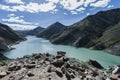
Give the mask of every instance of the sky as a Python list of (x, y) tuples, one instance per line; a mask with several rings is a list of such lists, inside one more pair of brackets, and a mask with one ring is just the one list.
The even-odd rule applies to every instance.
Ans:
[(47, 27), (52, 24), (56, 22), (59, 22), (67, 26), (79, 21), (86, 17), (86, 16), (95, 14), (96, 13), (100, 11), (103, 11), (116, 8), (120, 8), (120, 0), (0, 0), (0, 23), (3, 23), (9, 25), (12, 29), (17, 30), (22, 30), (33, 29), (39, 26), (46, 28)]

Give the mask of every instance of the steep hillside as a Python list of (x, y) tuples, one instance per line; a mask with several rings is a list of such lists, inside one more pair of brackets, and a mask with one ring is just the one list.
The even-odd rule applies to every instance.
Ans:
[(94, 45), (94, 49), (104, 49), (105, 48), (106, 49), (107, 47), (107, 51), (111, 53), (113, 53), (117, 55), (120, 55), (120, 22), (114, 26), (111, 26), (111, 28), (107, 30), (103, 33), (103, 36), (98, 39), (95, 46)]
[[(89, 48), (96, 45), (96, 42), (100, 39), (98, 38), (102, 37), (103, 33), (110, 28), (114, 27), (114, 25), (116, 25), (119, 21), (120, 23), (120, 8), (116, 8), (118, 9), (114, 9), (106, 11), (101, 11), (95, 14), (96, 15), (91, 15), (87, 17), (81, 21), (74, 24), (61, 31), (54, 35), (52, 37), (50, 40), (52, 43), (57, 44), (72, 45), (78, 47), (85, 47)], [(112, 33), (110, 33), (113, 34), (114, 36), (115, 32), (114, 34)], [(118, 37), (116, 38), (120, 38), (120, 37)], [(110, 34), (109, 32), (108, 34)]]
[(24, 38), (16, 32), (11, 29), (11, 28), (6, 25), (0, 23), (0, 51), (9, 49), (9, 47), (7, 45), (11, 44), (16, 42), (17, 41), (25, 39)]
[(37, 37), (42, 37), (43, 38), (50, 39), (51, 37), (52, 36), (58, 32), (65, 27), (64, 25), (58, 22), (55, 23), (49, 26), (45, 29), (37, 34)]

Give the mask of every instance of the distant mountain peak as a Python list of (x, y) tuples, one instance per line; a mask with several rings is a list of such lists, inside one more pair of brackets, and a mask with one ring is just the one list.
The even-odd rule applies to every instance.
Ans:
[(60, 22), (56, 22), (53, 24), (62, 24)]
[(51, 25), (49, 26), (57, 25), (61, 25), (65, 26), (63, 24), (59, 22), (56, 22)]
[(53, 24), (49, 26), (37, 35), (39, 37), (45, 38), (48, 39), (58, 32), (63, 28), (66, 27), (64, 25), (58, 22), (57, 22), (53, 23)]

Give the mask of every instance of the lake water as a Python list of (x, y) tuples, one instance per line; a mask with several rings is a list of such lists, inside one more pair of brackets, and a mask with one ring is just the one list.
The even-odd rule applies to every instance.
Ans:
[(24, 57), (22, 56), (26, 55), (30, 55), (34, 53), (47, 53), (47, 52), (51, 54), (54, 54), (55, 55), (57, 51), (63, 51), (67, 52), (67, 56), (69, 57), (76, 58), (80, 60), (86, 61), (90, 59), (96, 60), (105, 67), (111, 66), (112, 64), (112, 66), (116, 64), (120, 64), (120, 57), (112, 55), (109, 54), (103, 51), (91, 50), (84, 48), (77, 48), (70, 46), (60, 45), (56, 45), (52, 44), (47, 40), (40, 38), (38, 38), (34, 36), (27, 36), (27, 40), (22, 42), (19, 44), (14, 45), (11, 47), (15, 48), (16, 48), (16, 49), (9, 51), (5, 52), (4, 55), (10, 58)]

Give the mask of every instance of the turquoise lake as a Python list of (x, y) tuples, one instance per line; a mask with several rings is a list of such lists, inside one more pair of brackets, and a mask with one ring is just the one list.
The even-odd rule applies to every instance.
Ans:
[(9, 51), (8, 51), (4, 53), (4, 55), (10, 58), (24, 57), (22, 56), (26, 55), (30, 55), (34, 53), (48, 53), (56, 55), (56, 52), (59, 51), (64, 51), (66, 52), (68, 57), (76, 58), (83, 61), (86, 61), (90, 59), (98, 61), (100, 64), (107, 68), (107, 67), (112, 66), (116, 64), (120, 64), (120, 57), (118, 56), (111, 55), (103, 51), (91, 50), (84, 48), (77, 48), (70, 46), (60, 45), (56, 45), (52, 44), (47, 40), (40, 38), (38, 38), (34, 36), (27, 36), (27, 38), (26, 36), (27, 40), (22, 42), (20, 42), (20, 44), (13, 45), (12, 47), (16, 49)]

